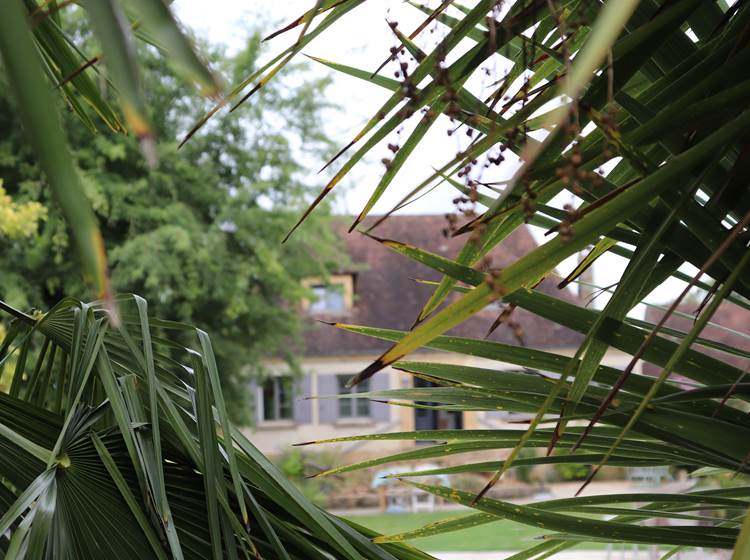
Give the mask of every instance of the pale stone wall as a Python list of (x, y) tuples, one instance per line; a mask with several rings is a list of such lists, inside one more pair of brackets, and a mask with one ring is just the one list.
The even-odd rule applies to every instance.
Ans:
[[(294, 443), (358, 435), (400, 431), (410, 431), (414, 429), (414, 412), (413, 408), (371, 403), (371, 418), (336, 418), (329, 407), (337, 405), (337, 400), (314, 399), (304, 401), (304, 406), (299, 402), (295, 402), (295, 420), (264, 422), (256, 415), (256, 425), (242, 430), (262, 452), (272, 456), (288, 451)], [(335, 394), (336, 390), (331, 384), (331, 375), (353, 375), (371, 363), (377, 355), (357, 356), (322, 358), (306, 358), (301, 365), (306, 378), (300, 385), (310, 395), (301, 395), (299, 399), (314, 395)], [(346, 442), (307, 447), (311, 450), (320, 449), (334, 450), (351, 460), (365, 457), (383, 455), (414, 447), (413, 441), (376, 441), (372, 442)], [(424, 352), (412, 357), (416, 361), (449, 363), (500, 370), (519, 369), (511, 364), (458, 354), (437, 352)], [(518, 427), (507, 422), (507, 415), (499, 412), (464, 412), (463, 423), (465, 429)], [(370, 390), (393, 389), (411, 386), (412, 380), (409, 375), (389, 367), (374, 376)], [(623, 352), (609, 350), (603, 361), (605, 365), (621, 368), (625, 367), (631, 357)], [(269, 368), (280, 376), (287, 372), (284, 362), (268, 362)], [(571, 356), (576, 349), (548, 349), (553, 353)], [(304, 411), (301, 422), (297, 415), (298, 411)], [(640, 363), (635, 371), (640, 372)]]

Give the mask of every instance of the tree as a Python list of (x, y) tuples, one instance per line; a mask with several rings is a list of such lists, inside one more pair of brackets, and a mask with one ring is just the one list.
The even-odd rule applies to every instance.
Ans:
[[(65, 130), (75, 163), (99, 224), (109, 259), (113, 291), (138, 293), (147, 298), (158, 316), (197, 325), (212, 333), (222, 378), (234, 417), (248, 419), (248, 374), (259, 374), (261, 357), (292, 346), (297, 328), (295, 305), (305, 293), (299, 282), (304, 276), (322, 276), (338, 259), (326, 217), (321, 213), (305, 239), (281, 246), (280, 241), (303, 207), (309, 189), (301, 161), (321, 158), (330, 148), (321, 119), (327, 79), (309, 79), (300, 65), (294, 80), (304, 80), (299, 88), (276, 83), (262, 92), (262, 106), (242, 106), (235, 117), (215, 121), (178, 151), (178, 136), (207, 109), (171, 71), (165, 57), (151, 47), (139, 48), (145, 96), (158, 146), (159, 165), (151, 170), (141, 155), (136, 137), (110, 133), (104, 123), (97, 123), (95, 136), (75, 114), (65, 114)], [(70, 229), (54, 202), (33, 151), (20, 126), (18, 115), (5, 83), (0, 100), (0, 151), (3, 155), (0, 172), (13, 198), (50, 209), (37, 237), (0, 248), (0, 297), (18, 308), (50, 308), (65, 295), (84, 296), (86, 291), (70, 239)], [(231, 59), (209, 49), (212, 66), (231, 78), (259, 63), (260, 35), (253, 33), (243, 51)], [(93, 54), (97, 47), (80, 14), (67, 14), (63, 21), (68, 32), (80, 38), (78, 46)], [(293, 349), (284, 354), (293, 361)], [(36, 220), (24, 219), (30, 228)]]
[(10, 241), (31, 236), (35, 234), (39, 221), (46, 218), (46, 210), (39, 202), (31, 202), (19, 203), (13, 200), (7, 193), (0, 182), (0, 236), (6, 240)]
[[(734, 559), (750, 555), (750, 519), (746, 475), (731, 489), (712, 488), (680, 494), (589, 496), (517, 506), (487, 496), (503, 472), (515, 466), (549, 463), (592, 466), (583, 489), (605, 464), (628, 466), (688, 465), (696, 477), (709, 473), (750, 475), (744, 368), (734, 366), (727, 358), (750, 360), (748, 350), (701, 336), (719, 306), (733, 305), (747, 317), (750, 306), (749, 198), (747, 144), (750, 121), (747, 25), (750, 20), (750, 3), (690, 0), (609, 1), (543, 0), (448, 2), (436, 8), (416, 4), (426, 19), (413, 32), (391, 21), (395, 45), (383, 48), (384, 72), (377, 74), (336, 61), (320, 61), (330, 67), (393, 92), (335, 159), (340, 169), (302, 217), (303, 221), (355, 164), (401, 130), (412, 130), (396, 145), (390, 139), (384, 174), (352, 228), (356, 229), (436, 122), (465, 138), (454, 158), (425, 170), (426, 180), (413, 188), (403, 204), (432, 188), (456, 189), (458, 209), (448, 224), (449, 234), (466, 236), (466, 247), (454, 261), (389, 239), (388, 247), (445, 274), (409, 333), (348, 324), (340, 328), (394, 342), (391, 348), (349, 382), (354, 385), (390, 365), (436, 384), (432, 388), (402, 389), (368, 395), (391, 402), (427, 401), (456, 410), (508, 410), (534, 414), (530, 425), (511, 430), (450, 430), (364, 435), (347, 440), (405, 439), (451, 442), (326, 471), (323, 476), (405, 459), (434, 458), (479, 450), (498, 450), (498, 460), (401, 475), (477, 472), (489, 474), (486, 486), (472, 493), (413, 482), (407, 483), (477, 510), (472, 516), (376, 540), (391, 543), (507, 518), (551, 531), (550, 537), (518, 557), (545, 557), (588, 540), (657, 544), (671, 547), (668, 557), (683, 547), (734, 549)], [(583, 334), (583, 342), (573, 357), (479, 340), (458, 339), (441, 335), (495, 301), (522, 308)], [(607, 252), (627, 258), (627, 267), (602, 311), (590, 309), (533, 290), (566, 258), (587, 248), (586, 266)], [(302, 47), (364, 2), (320, 2), (287, 28), (303, 27), (303, 36), (271, 65), (249, 79), (265, 86)], [(483, 258), (525, 222), (544, 227), (553, 235), (545, 243), (500, 271)], [(534, 369), (538, 375), (402, 360), (423, 345)], [(661, 319), (650, 324), (628, 315), (657, 285), (680, 279), (685, 287)], [(688, 330), (675, 329), (665, 324), (695, 285), (708, 293)], [(610, 347), (632, 355), (630, 365), (619, 370), (601, 363)], [(491, 173), (513, 154), (521, 163), (510, 179)], [(555, 207), (555, 195), (566, 192), (577, 197), (578, 206)], [(658, 368), (655, 376), (637, 374), (634, 367), (642, 360)], [(641, 526), (641, 520), (672, 517), (672, 526)], [(521, 457), (523, 448), (547, 449), (546, 455)], [(467, 84), (491, 84), (481, 97)], [(611, 516), (608, 521), (578, 515), (594, 512)], [(575, 280), (585, 266), (575, 269), (561, 286)], [(431, 47), (425, 51), (411, 41), (417, 36)], [(451, 292), (461, 292), (458, 300), (442, 305)], [(236, 95), (237, 103), (252, 102), (252, 97)]]

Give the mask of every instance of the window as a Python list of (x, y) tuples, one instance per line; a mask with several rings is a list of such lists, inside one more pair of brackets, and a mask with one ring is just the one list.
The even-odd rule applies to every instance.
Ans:
[(262, 418), (264, 421), (287, 420), (293, 420), (293, 402), (292, 379), (289, 377), (274, 377), (265, 381), (262, 388)]
[[(343, 398), (338, 400), (338, 414), (340, 418), (370, 417), (370, 401), (365, 398)], [(368, 392), (370, 389), (370, 380), (368, 379), (351, 388), (347, 388), (346, 385), (351, 376), (347, 375), (337, 375), (339, 394), (348, 394)]]
[(346, 310), (344, 291), (344, 287), (339, 284), (331, 284), (327, 285), (316, 285), (310, 286), (314, 296), (314, 300), (310, 302), (309, 309), (310, 313), (340, 313)]
[(327, 279), (315, 278), (308, 278), (303, 281), (303, 285), (309, 289), (312, 293), (311, 299), (306, 303), (305, 307), (310, 314), (341, 314), (345, 313), (351, 309), (353, 305), (353, 293), (354, 283), (353, 276), (349, 274), (340, 274), (338, 275), (333, 275)]

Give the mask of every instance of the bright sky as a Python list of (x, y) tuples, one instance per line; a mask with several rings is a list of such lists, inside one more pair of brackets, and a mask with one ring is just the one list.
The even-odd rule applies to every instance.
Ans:
[[(305, 54), (360, 68), (374, 71), (389, 54), (388, 49), (396, 43), (386, 20), (397, 21), (401, 30), (410, 32), (424, 20), (424, 14), (401, 0), (379, 0), (365, 3), (340, 19), (303, 50)], [(267, 30), (274, 30), (293, 20), (315, 4), (312, 0), (283, 0), (276, 2), (263, 2), (244, 0), (212, 0), (208, 3), (198, 0), (176, 0), (173, 5), (179, 18), (196, 33), (214, 43), (223, 43), (231, 53), (242, 48), (249, 29), (258, 25)], [(389, 96), (389, 92), (377, 86), (347, 75), (335, 74), (335, 82), (326, 95), (341, 108), (327, 116), (330, 136), (343, 147), (350, 140)], [(434, 167), (438, 167), (449, 161), (468, 140), (464, 134), (454, 134), (450, 139), (445, 135), (450, 125), (447, 119), (435, 125), (409, 159), (374, 210), (377, 214), (389, 210), (407, 193), (429, 175)], [(365, 161), (357, 165), (343, 184), (344, 194), (338, 198), (337, 211), (356, 215), (366, 202), (384, 170), (379, 160), (390, 155), (384, 145), (375, 149)], [(456, 197), (456, 191), (447, 186), (442, 186), (406, 208), (409, 213), (447, 213), (455, 210), (452, 200)], [(594, 271), (596, 285), (605, 286), (616, 282), (624, 269), (625, 261), (618, 257), (606, 255), (597, 262)], [(651, 294), (649, 301), (658, 304), (672, 300), (682, 288), (681, 282), (671, 281)], [(269, 41), (268, 57), (285, 49), (298, 35), (296, 30)], [(509, 159), (490, 177), (484, 175), (483, 180), (500, 180), (509, 178), (517, 167), (517, 162)], [(466, 86), (480, 97), (489, 78), (478, 76)], [(493, 75), (502, 75), (508, 66), (497, 56), (489, 69)], [(421, 45), (428, 49), (445, 27), (436, 29), (434, 36), (424, 31)], [(563, 194), (552, 201), (558, 207), (573, 200), (571, 195)], [(332, 71), (319, 63), (311, 62), (313, 71), (330, 75)], [(569, 272), (575, 264), (575, 257), (559, 266), (559, 272)], [(545, 242), (542, 232), (531, 228), (539, 243)], [(594, 306), (601, 307), (607, 300), (601, 297)], [(406, 128), (401, 135), (404, 139), (411, 130)], [(634, 314), (641, 317), (645, 309), (639, 309)], [(384, 75), (392, 76), (392, 66)]]

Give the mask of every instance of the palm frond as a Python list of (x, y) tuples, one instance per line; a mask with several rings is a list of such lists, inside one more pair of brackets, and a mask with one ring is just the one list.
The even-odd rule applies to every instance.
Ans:
[[(711, 527), (702, 535), (692, 531), (694, 512), (665, 498), (639, 508), (635, 496), (596, 505), (614, 516), (609, 523), (548, 511), (557, 505), (545, 502), (514, 510), (510, 505), (482, 496), (507, 468), (528, 464), (688, 465), (731, 473), (748, 473), (745, 370), (726, 358), (748, 363), (747, 349), (712, 340), (703, 333), (719, 306), (735, 305), (746, 314), (750, 303), (750, 274), (747, 269), (750, 198), (747, 193), (748, 59), (747, 29), (750, 7), (747, 3), (648, 0), (639, 2), (518, 1), (501, 11), (494, 2), (445, 2), (436, 8), (411, 4), (445, 33), (430, 49), (420, 49), (394, 25), (398, 46), (416, 58), (415, 67), (395, 79), (336, 61), (318, 61), (333, 69), (391, 91), (391, 97), (337, 157), (359, 144), (323, 190), (311, 209), (359, 162), (387, 141), (392, 131), (419, 117), (413, 132), (396, 151), (355, 224), (359, 223), (387, 190), (396, 188), (399, 171), (440, 119), (469, 132), (456, 156), (425, 171), (426, 179), (408, 188), (394, 211), (432, 188), (457, 189), (467, 201), (450, 227), (467, 242), (453, 260), (401, 242), (373, 237), (382, 218), (367, 233), (377, 242), (444, 275), (409, 332), (340, 323), (339, 328), (393, 342), (393, 346), (351, 381), (354, 385), (390, 365), (435, 384), (433, 388), (383, 390), (368, 397), (400, 406), (455, 410), (524, 412), (533, 418), (527, 429), (397, 433), (362, 436), (361, 440), (399, 439), (447, 442), (331, 469), (323, 475), (389, 463), (496, 449), (501, 459), (442, 468), (432, 473), (496, 472), (482, 492), (473, 495), (422, 485), (422, 489), (480, 510), (476, 516), (378, 540), (398, 541), (507, 518), (557, 531), (546, 542), (518, 555), (524, 558), (548, 555), (587, 540), (730, 548), (737, 542), (736, 558), (748, 547), (746, 488), (734, 488), (733, 504), (700, 522)], [(516, 306), (584, 335), (573, 357), (444, 334), (496, 300)], [(608, 253), (625, 257), (629, 262), (602, 311), (544, 294), (534, 288), (572, 254), (592, 247), (588, 259), (560, 285), (575, 281), (584, 268)], [(655, 288), (675, 278), (709, 292), (695, 323), (685, 332), (669, 326), (687, 289), (656, 323), (630, 317)], [(478, 269), (483, 259), (526, 222), (546, 228), (550, 240), (499, 271)], [(438, 363), (403, 362), (406, 356), (424, 346), (548, 372), (546, 377)], [(480, 97), (467, 86), (492, 57), (509, 67)], [(485, 179), (486, 169), (499, 165), (512, 152), (522, 163), (510, 180)], [(620, 370), (602, 364), (610, 348), (632, 355), (631, 365)], [(581, 200), (578, 208), (555, 208), (556, 195), (567, 192)], [(648, 517), (673, 517), (671, 528), (637, 526)], [(640, 359), (662, 372), (653, 378), (632, 371)], [(523, 447), (547, 449), (547, 456), (521, 457)], [(583, 497), (570, 502), (581, 514), (592, 505)]]
[(0, 394), (0, 498), (3, 514), (0, 518), (0, 557), (11, 557), (12, 548), (24, 557), (85, 558), (341, 558), (362, 559), (431, 558), (408, 547), (372, 544), (367, 536), (342, 524), (340, 520), (312, 505), (227, 418), (209, 335), (195, 328), (149, 317), (146, 300), (133, 296), (117, 298), (122, 323), (113, 325), (103, 304), (66, 299), (36, 320), (17, 312), (16, 327), (4, 342), (5, 355), (18, 354), (11, 394)]

